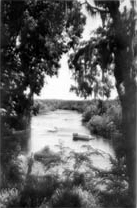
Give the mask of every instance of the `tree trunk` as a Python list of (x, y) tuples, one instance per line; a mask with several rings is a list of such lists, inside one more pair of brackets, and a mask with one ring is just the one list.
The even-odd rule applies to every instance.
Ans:
[[(137, 86), (137, 32), (137, 15), (136, 6), (132, 3), (134, 13), (130, 13), (129, 22), (123, 22), (120, 13), (118, 9), (114, 12), (112, 9), (112, 13), (114, 22), (114, 26), (116, 33), (117, 50), (115, 52), (115, 62), (116, 66), (114, 72), (116, 80), (116, 85), (119, 96), (121, 103), (122, 108), (123, 130), (125, 153), (127, 168), (127, 172), (129, 180), (129, 198), (130, 208), (136, 207), (136, 164), (137, 160), (136, 153), (136, 139), (137, 135), (136, 128), (137, 128), (136, 123), (136, 113)], [(130, 27), (130, 37), (128, 34), (126, 25)], [(125, 13), (125, 17), (129, 13)]]
[(125, 141), (125, 152), (127, 168), (127, 172), (129, 179), (129, 198), (131, 206), (132, 207), (136, 207), (136, 172), (137, 174), (136, 169), (136, 93), (132, 88), (131, 90), (132, 92), (130, 93), (128, 92), (125, 97), (125, 98), (122, 103), (123, 124), (123, 133)]
[[(128, 56), (126, 50), (118, 50), (116, 56), (116, 63), (115, 76), (117, 83), (116, 87), (118, 92), (121, 103), (122, 109), (122, 118), (124, 143), (123, 144), (125, 148), (125, 153), (127, 168), (127, 173), (129, 180), (129, 194), (130, 208), (136, 207), (136, 172), (137, 174), (136, 167), (137, 158), (136, 151), (136, 140), (137, 134), (136, 130), (137, 126), (136, 119), (137, 119), (136, 114), (136, 109), (137, 101), (136, 103), (137, 95), (137, 87), (135, 78), (136, 76), (136, 68), (132, 67), (132, 64), (134, 60), (133, 53), (131, 52), (132, 59)], [(122, 75), (122, 80), (121, 77), (121, 73)]]
[(137, 204), (136, 203), (136, 198), (137, 190), (136, 192), (137, 184), (137, 165), (136, 167), (137, 159), (137, 152), (136, 154), (137, 148), (137, 101), (137, 51), (137, 5), (136, 1), (131, 3), (133, 4), (132, 5), (134, 10), (134, 14), (132, 22), (133, 27), (132, 25), (131, 41), (130, 45), (131, 49), (131, 56), (130, 60), (131, 62), (130, 69), (128, 69), (129, 73), (128, 79), (125, 82), (126, 92), (125, 105), (123, 102), (123, 119), (125, 138), (127, 143), (126, 154), (127, 164), (127, 168), (129, 179), (129, 194), (131, 201), (131, 203), (132, 207), (136, 208)]

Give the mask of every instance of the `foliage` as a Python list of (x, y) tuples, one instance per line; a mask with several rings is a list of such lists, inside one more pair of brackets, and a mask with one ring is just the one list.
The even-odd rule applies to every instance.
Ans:
[(38, 206), (43, 202), (44, 198), (47, 200), (51, 198), (52, 195), (58, 186), (59, 186), (57, 176), (51, 175), (47, 175), (47, 176), (39, 178), (35, 177), (31, 177), (27, 179), (28, 181), (25, 186), (23, 192), (21, 194), (21, 202), (20, 200), (21, 205), (20, 206), (22, 207), (29, 206), (31, 207)]
[[(72, 88), (72, 90), (75, 90), (77, 94), (86, 97), (90, 95), (94, 92), (95, 97), (99, 95), (99, 96), (104, 97), (102, 96), (110, 97), (110, 92), (113, 87), (114, 83), (111, 82), (111, 79), (114, 75), (116, 79), (116, 86), (121, 100), (122, 93), (124, 94), (124, 91), (122, 92), (122, 87), (121, 90), (119, 85), (124, 81), (123, 73), (124, 75), (124, 70), (121, 65), (123, 64), (123, 68), (126, 64), (124, 62), (124, 57), (128, 58), (126, 59), (127, 67), (130, 66), (133, 59), (131, 51), (125, 52), (124, 50), (128, 47), (131, 47), (132, 38), (134, 38), (135, 34), (135, 25), (133, 24), (135, 16), (135, 5), (131, 3), (131, 10), (127, 11), (125, 7), (124, 13), (120, 13), (119, 9), (120, 5), (120, 1), (114, 1), (110, 2), (106, 1), (95, 1), (96, 7), (86, 1), (85, 3), (88, 11), (92, 15), (98, 13), (102, 20), (102, 25), (94, 31), (91, 36), (90, 40), (81, 42), (70, 56), (69, 65), (73, 72), (75, 80), (77, 81), (77, 86)], [(123, 51), (124, 51), (124, 55), (121, 54), (121, 59), (118, 56), (120, 51)], [(132, 66), (134, 73), (135, 71), (134, 65)], [(130, 30), (126, 29), (130, 27)], [(122, 64), (119, 64), (121, 60)]]
[[(107, 68), (107, 65), (103, 66), (103, 63), (101, 62), (101, 58), (102, 53), (106, 54), (106, 52), (104, 51), (107, 46), (108, 41), (105, 35), (106, 31), (101, 31), (104, 29), (99, 28), (95, 33), (94, 37), (91, 38), (88, 42), (84, 42), (80, 43), (78, 47), (70, 57), (69, 64), (69, 65), (72, 70), (74, 78), (77, 82), (77, 86), (72, 86), (72, 90), (74, 90), (77, 94), (86, 98), (87, 97), (94, 93), (94, 97), (110, 97), (110, 93), (112, 88), (114, 87), (114, 83), (110, 80), (112, 80), (113, 71), (109, 68)], [(113, 61), (112, 57), (110, 61)], [(103, 70), (102, 72), (102, 67), (104, 67)]]
[(56, 154), (53, 152), (47, 147), (44, 148), (44, 149), (39, 152), (35, 153), (34, 155), (34, 159), (43, 163), (47, 170), (51, 168), (52, 167), (56, 166), (56, 165), (61, 163), (62, 160), (60, 155), (62, 155), (57, 153)]
[[(135, 6), (135, 2), (131, 1), (131, 7), (130, 11), (124, 10), (122, 15), (119, 9), (120, 5), (120, 1), (95, 1), (96, 9), (86, 2), (89, 11), (93, 14), (99, 12), (102, 19), (102, 26), (96, 30), (93, 36), (88, 42), (78, 43), (78, 38), (82, 31), (81, 25), (85, 22), (84, 17), (80, 15), (80, 6), (76, 10), (76, 4), (68, 3), (69, 8), (68, 10), (69, 16), (68, 21), (65, 19), (66, 15), (64, 11), (64, 5), (59, 2), (39, 1), (23, 1), (19, 2), (11, 0), (12, 1), (2, 1), (2, 45), (1, 49), (2, 69), (1, 83), (2, 101), (2, 108), (6, 109), (7, 116), (11, 116), (11, 120), (16, 118), (20, 121), (22, 115), (29, 115), (33, 100), (33, 93), (39, 94), (44, 82), (44, 77), (45, 73), (51, 76), (57, 73), (59, 66), (58, 62), (63, 52), (69, 49), (65, 46), (74, 47), (74, 54), (71, 55), (69, 64), (73, 71), (75, 79), (78, 83), (77, 87), (73, 88), (77, 94), (87, 97), (93, 92), (97, 98), (97, 93), (101, 96), (110, 97), (110, 90), (113, 86), (110, 77), (114, 74), (116, 81), (116, 86), (121, 103), (123, 116), (123, 133), (125, 145), (125, 154), (127, 169), (126, 171), (128, 175), (129, 183), (130, 203), (129, 207), (133, 207), (135, 200), (135, 195), (134, 186), (136, 179), (136, 153), (136, 112), (136, 59), (137, 53), (136, 48), (137, 44), (135, 27), (136, 23), (135, 14), (136, 16)], [(25, 205), (34, 205), (34, 207), (40, 204), (42, 200), (38, 198), (38, 204), (36, 199), (31, 196), (28, 200)], [(96, 118), (104, 129), (103, 122), (109, 118), (103, 114)], [(120, 201), (114, 201), (115, 197), (118, 197), (119, 186), (118, 184), (118, 192), (109, 198), (112, 202), (118, 205)], [(64, 43), (64, 32), (70, 40)], [(117, 116), (111, 118), (115, 120), (120, 115), (115, 111)], [(113, 177), (109, 176), (115, 182), (113, 173)], [(113, 114), (112, 108), (109, 113)], [(71, 23), (75, 26), (70, 27)], [(116, 176), (116, 180), (120, 179)], [(66, 26), (66, 31), (63, 30)], [(93, 123), (96, 123), (95, 118)], [(122, 172), (119, 172), (121, 177)]]
[(108, 101), (102, 101), (98, 100), (100, 101), (93, 102), (87, 107), (85, 109), (82, 116), (83, 117), (82, 120), (87, 126), (91, 132), (91, 133), (99, 135), (104, 137), (105, 138), (111, 138), (115, 139), (116, 135), (116, 133), (119, 134), (121, 134), (122, 128), (122, 111), (118, 100)]
[(118, 99), (114, 100), (108, 100), (104, 101), (100, 100), (96, 100), (92, 99), (94, 100), (73, 101), (52, 100), (35, 100), (35, 105), (39, 105), (39, 113), (44, 113), (50, 111), (59, 109), (68, 110), (76, 110), (82, 113), (82, 122), (88, 127), (91, 132), (92, 133), (100, 135), (105, 137), (106, 138), (110, 138), (115, 137), (114, 133), (121, 133), (122, 127), (122, 112), (119, 100)]
[(91, 106), (86, 107), (82, 115), (82, 121), (84, 122), (88, 122), (92, 117), (93, 116), (98, 114), (98, 109), (96, 103), (94, 104), (94, 103), (90, 105)]
[(106, 135), (104, 136), (108, 135), (105, 133), (109, 130), (109, 126), (107, 126), (108, 121), (109, 123), (109, 118), (105, 117), (106, 116), (102, 117), (97, 115), (98, 116), (93, 116), (91, 120), (90, 120), (88, 124), (89, 128), (91, 131), (92, 132), (95, 134), (99, 133), (98, 134), (103, 136)]
[(115, 125), (117, 130), (121, 131), (122, 127), (122, 111), (120, 105), (116, 105), (118, 106), (114, 106), (110, 107), (107, 111), (108, 116), (109, 115), (111, 121), (114, 122)]
[[(10, 187), (15, 186), (21, 182), (23, 178), (23, 176), (20, 165), (20, 160), (17, 158), (19, 154), (21, 149), (20, 145), (17, 141), (16, 142), (14, 137), (10, 137), (10, 138), (9, 142), (7, 139), (3, 140), (2, 139), (1, 146), (2, 150), (1, 155), (1, 187)], [(15, 141), (12, 141), (13, 140)]]
[[(8, 118), (4, 117), (7, 123), (10, 117), (14, 119), (21, 120), (22, 116), (29, 116), (32, 112), (37, 110), (32, 109), (33, 101), (33, 95), (35, 94), (39, 95), (40, 91), (44, 84), (44, 76), (50, 76), (57, 75), (59, 66), (59, 61), (63, 53), (67, 52), (72, 46), (77, 44), (78, 40), (81, 36), (85, 22), (85, 16), (80, 12), (81, 7), (78, 2), (62, 2), (56, 1), (52, 2), (43, 0), (37, 1), (30, 0), (28, 1), (24, 0), (20, 2), (15, 0), (11, 0), (9, 1), (3, 0), (1, 4), (2, 14), (2, 25), (1, 58), (2, 62), (1, 77), (1, 99), (2, 97), (1, 107), (6, 109), (6, 114)], [(66, 15), (66, 6), (68, 14)]]
[(39, 113), (45, 113), (51, 111), (58, 110), (56, 109), (67, 110), (75, 110), (79, 112), (83, 112), (87, 106), (88, 105), (93, 101), (87, 100), (78, 101), (68, 100), (56, 100), (56, 99), (54, 100), (50, 99), (52, 100), (48, 100), (44, 99), (46, 100), (34, 100), (34, 107), (38, 105), (39, 105)]
[[(118, 160), (97, 149), (93, 149), (91, 146), (87, 146), (85, 153), (74, 152), (72, 151), (66, 156), (65, 147), (59, 146), (60, 154), (62, 160), (52, 163), (51, 159), (47, 164), (42, 159), (38, 161), (45, 166), (45, 171), (44, 175), (36, 175), (31, 171), (26, 175), (26, 179), (22, 182), (22, 186), (18, 189), (17, 194), (12, 194), (7, 200), (6, 207), (46, 207), (50, 208), (55, 207), (68, 207), (72, 206), (77, 207), (94, 207), (92, 208), (101, 207), (120, 206), (128, 204), (128, 197), (126, 201), (127, 194), (128, 180), (125, 164), (125, 160)], [(110, 170), (105, 170), (98, 167), (93, 166), (92, 161), (92, 155), (101, 156), (104, 158), (106, 155), (110, 160), (112, 167)], [(46, 148), (43, 152), (43, 157), (45, 152), (46, 157), (52, 158), (51, 150)], [(7, 194), (0, 194), (0, 199), (4, 205), (5, 201), (1, 199)], [(57, 171), (62, 167), (63, 171)], [(53, 173), (53, 168), (55, 168), (55, 173)], [(102, 185), (106, 188), (101, 189)], [(34, 157), (34, 164), (36, 161)]]
[[(114, 76), (116, 83), (116, 87), (119, 97), (122, 109), (122, 131), (126, 148), (125, 152), (125, 156), (127, 160), (127, 166), (130, 183), (129, 184), (129, 192), (131, 196), (130, 202), (132, 207), (136, 207), (136, 195), (135, 191), (136, 171), (136, 111), (137, 71), (137, 65), (136, 61), (137, 57), (137, 43), (136, 39), (137, 29), (137, 21), (136, 17), (137, 13), (137, 6), (135, 1), (129, 1), (130, 9), (126, 4), (122, 11), (123, 2), (119, 1), (100, 1), (96, 0), (94, 7), (90, 2), (86, 1), (84, 4), (86, 5), (88, 10), (91, 15), (99, 14), (102, 20), (102, 26), (97, 29), (93, 34), (90, 39), (90, 40), (79, 44), (75, 49), (74, 53), (70, 57), (69, 65), (73, 72), (75, 80), (77, 81), (77, 85), (73, 88), (76, 92), (78, 94), (87, 98), (92, 92), (95, 96), (110, 97), (110, 90), (113, 86), (113, 83), (111, 81), (111, 77)], [(101, 126), (103, 121), (101, 120)]]
[(30, 137), (30, 130), (20, 131), (14, 131), (14, 129), (11, 130), (13, 131), (8, 134), (10, 135), (4, 135), (1, 140), (1, 155), (0, 153), (1, 160), (1, 165), (0, 163), (1, 169), (1, 173), (0, 171), (1, 177), (1, 182), (0, 186), (3, 187), (17, 187), (24, 178), (25, 171), (22, 171), (22, 158), (20, 158), (20, 154), (28, 150), (28, 140)]
[(18, 201), (18, 193), (19, 195), (18, 189), (14, 188), (9, 189), (11, 188), (7, 189), (5, 189), (0, 191), (0, 200), (1, 208), (4, 208), (9, 206), (9, 201), (11, 205), (12, 204), (14, 203), (16, 205)]
[(97, 205), (93, 196), (90, 192), (87, 191), (82, 189), (82, 187), (73, 187), (73, 189), (66, 188), (57, 190), (53, 196), (52, 195), (50, 206), (48, 207), (74, 207), (81, 208), (79, 207), (92, 208), (96, 208), (97, 206)]

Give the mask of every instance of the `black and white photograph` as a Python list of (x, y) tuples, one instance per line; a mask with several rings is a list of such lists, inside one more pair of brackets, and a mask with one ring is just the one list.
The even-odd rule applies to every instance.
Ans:
[(0, 121), (0, 208), (137, 208), (137, 164), (137, 81), (137, 0), (0, 0)]

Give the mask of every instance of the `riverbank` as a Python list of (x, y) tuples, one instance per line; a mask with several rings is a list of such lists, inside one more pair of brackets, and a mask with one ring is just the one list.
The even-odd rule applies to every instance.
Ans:
[[(125, 170), (125, 165), (123, 160), (119, 161), (108, 154), (108, 158), (111, 164), (111, 169), (105, 170), (99, 167), (94, 166), (95, 156), (99, 157), (98, 161), (102, 161), (100, 159), (105, 157), (103, 151), (99, 151), (88, 144), (82, 144), (85, 146), (85, 150), (81, 152), (69, 149), (68, 154), (66, 156), (67, 148), (58, 144), (58, 153), (48, 148), (45, 149), (34, 154), (34, 157), (20, 155), (21, 150), (18, 145), (11, 141), (11, 146), (8, 147), (7, 158), (12, 159), (6, 165), (8, 178), (12, 181), (5, 181), (5, 187), (1, 188), (0, 198), (3, 208), (18, 207), (37, 207), (41, 208), (64, 207), (80, 207), (93, 208), (97, 207), (101, 208), (108, 207), (122, 207), (120, 206), (128, 207), (128, 202), (127, 191), (128, 185)], [(54, 136), (61, 136), (67, 143), (66, 135), (67, 137), (66, 130), (71, 130), (71, 134), (68, 135), (71, 142), (72, 138), (70, 136), (76, 130), (76, 126), (81, 122), (81, 115), (77, 113), (79, 119), (74, 122), (71, 114), (70, 118), (66, 111), (62, 112), (63, 118), (60, 111), (51, 111), (51, 114), (39, 115), (33, 118), (36, 122), (32, 123), (32, 130), (34, 130), (32, 134), (36, 143), (35, 148), (41, 148), (36, 141), (39, 141), (40, 145), (44, 146), (42, 141), (47, 142), (55, 141)], [(56, 133), (50, 132), (46, 128), (47, 123), (48, 127), (56, 125), (58, 130)], [(68, 120), (74, 129), (72, 129), (68, 123)], [(79, 144), (75, 142), (77, 149), (78, 149)], [(56, 120), (53, 125), (53, 118)], [(73, 116), (75, 115), (75, 111), (73, 111)], [(62, 126), (62, 121), (64, 122), (64, 126)], [(13, 148), (14, 144), (17, 148)], [(60, 130), (63, 131), (60, 135)], [(102, 113), (101, 116), (106, 115)], [(89, 123), (84, 121), (87, 125)], [(89, 121), (93, 118), (94, 114)], [(10, 148), (11, 152), (8, 152)], [(92, 110), (94, 109), (92, 105)]]
[[(57, 149), (58, 145), (62, 144), (68, 149), (72, 149), (78, 152), (85, 152), (83, 146), (90, 145), (94, 148), (100, 147), (103, 151), (107, 151), (108, 153), (113, 155), (113, 149), (109, 143), (109, 141), (104, 141), (102, 138), (98, 139), (95, 138), (91, 141), (85, 142), (81, 141), (73, 142), (73, 133), (78, 132), (82, 134), (90, 134), (86, 127), (83, 126), (81, 122), (81, 114), (75, 111), (57, 110), (58, 111), (53, 111), (47, 114), (41, 115), (36, 116), (32, 117), (31, 126), (31, 131), (28, 130), (24, 131), (15, 131), (11, 136), (3, 137), (1, 141), (2, 152), (1, 153), (1, 162), (3, 167), (2, 176), (1, 178), (3, 183), (3, 187), (8, 187), (9, 183), (16, 182), (19, 170), (16, 165), (18, 163), (17, 156), (23, 152), (28, 155), (28, 153), (32, 152), (36, 152), (42, 149), (44, 146), (49, 145), (53, 151)], [(56, 132), (51, 131), (54, 127), (55, 125), (57, 130)], [(99, 164), (100, 166), (104, 165), (108, 166), (101, 161)], [(99, 161), (95, 157), (94, 162), (98, 163)]]
[(40, 114), (47, 113), (50, 111), (54, 111), (58, 109), (65, 110), (75, 110), (81, 113), (82, 113), (82, 121), (85, 126), (90, 130), (91, 134), (93, 134), (101, 136), (107, 139), (112, 139), (117, 138), (115, 139), (121, 138), (122, 134), (122, 112), (120, 104), (120, 102), (117, 98), (117, 100), (108, 100), (104, 101), (100, 100), (82, 101), (73, 101), (53, 100), (35, 100), (34, 107)]
[(106, 140), (101, 137), (97, 138), (98, 137), (92, 135), (93, 139), (89, 141), (73, 141), (73, 133), (77, 133), (81, 135), (85, 135), (90, 136), (90, 131), (83, 125), (81, 121), (82, 117), (82, 114), (77, 112), (78, 111), (62, 110), (55, 110), (57, 111), (52, 111), (46, 114), (40, 114), (32, 118), (31, 125), (32, 129), (31, 130), (31, 151), (34, 152), (38, 151), (43, 148), (43, 147), (48, 145), (51, 149), (55, 151), (57, 146), (61, 143), (66, 147), (72, 149), (76, 151), (83, 151), (83, 146), (86, 145), (91, 145), (94, 149), (99, 148), (103, 151), (105, 151), (112, 155), (114, 155), (114, 153), (112, 145), (110, 140)]

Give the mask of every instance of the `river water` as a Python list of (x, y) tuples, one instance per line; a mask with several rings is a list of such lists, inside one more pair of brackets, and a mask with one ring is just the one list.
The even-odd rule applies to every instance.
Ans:
[[(51, 150), (58, 151), (58, 145), (62, 144), (65, 147), (67, 147), (76, 152), (83, 152), (88, 150), (84, 148), (87, 146), (87, 145), (95, 149), (98, 149), (106, 153), (111, 155), (112, 157), (115, 155), (111, 141), (102, 138), (98, 138), (94, 136), (93, 135), (94, 139), (90, 141), (73, 141), (73, 133), (76, 133), (90, 135), (89, 131), (86, 127), (82, 125), (81, 118), (82, 120), (82, 115), (79, 113), (75, 111), (63, 110), (55, 110), (57, 111), (53, 111), (46, 113), (48, 114), (40, 114), (36, 117), (32, 117), (31, 126), (31, 131), (30, 152), (34, 153), (40, 150), (46, 146), (50, 146), (49, 147)], [(94, 164), (102, 168), (106, 168), (109, 167), (109, 162), (105, 156), (105, 158), (97, 155), (93, 157)]]

